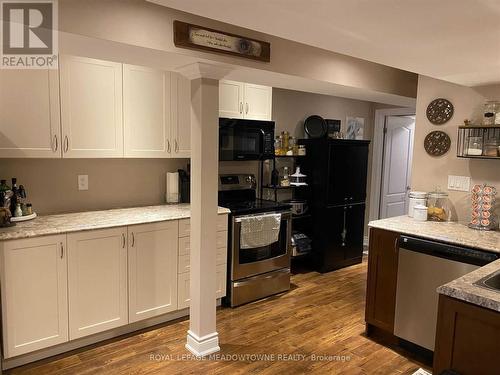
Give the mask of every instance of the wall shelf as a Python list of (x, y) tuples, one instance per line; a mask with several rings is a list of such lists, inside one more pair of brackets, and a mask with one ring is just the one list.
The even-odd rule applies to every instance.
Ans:
[[(491, 160), (500, 159), (500, 126), (496, 125), (495, 126), (475, 125), (463, 125), (458, 127), (457, 157), (461, 158), (476, 159), (486, 159)], [(469, 150), (473, 150), (477, 148), (476, 139), (480, 140), (482, 151), (482, 155), (469, 155)], [(496, 150), (496, 155), (492, 154), (495, 150), (487, 150), (495, 146)], [(493, 145), (488, 147), (488, 144)]]

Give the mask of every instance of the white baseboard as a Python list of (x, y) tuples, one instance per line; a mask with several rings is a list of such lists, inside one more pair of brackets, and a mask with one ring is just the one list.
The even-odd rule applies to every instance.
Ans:
[(198, 336), (190, 330), (188, 330), (186, 348), (188, 350), (197, 357), (203, 357), (220, 351), (218, 336), (218, 333), (216, 332), (200, 337)]

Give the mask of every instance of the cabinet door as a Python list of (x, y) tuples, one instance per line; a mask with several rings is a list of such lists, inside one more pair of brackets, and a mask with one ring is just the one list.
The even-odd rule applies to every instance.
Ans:
[(132, 226), (128, 228), (129, 234), (128, 260), (129, 280), (129, 322), (134, 322), (173, 311), (177, 309), (177, 268), (178, 222), (173, 220), (168, 222)]
[(346, 261), (349, 260), (361, 260), (363, 253), (364, 224), (365, 212), (365, 204), (355, 204), (347, 206), (346, 217), (346, 243), (344, 255)]
[(343, 241), (344, 216), (347, 212), (347, 207), (334, 207), (321, 210), (321, 215), (317, 215), (315, 226), (314, 247), (317, 251), (314, 255), (317, 257), (316, 262), (321, 272), (327, 272), (336, 269), (344, 261), (345, 247), (345, 241)]
[(370, 230), (367, 287), (365, 318), (366, 322), (385, 330), (392, 334), (394, 330), (395, 302), (396, 294), (398, 259), (398, 243), (399, 233), (372, 228)]
[(171, 97), (172, 99), (172, 128), (171, 137), (172, 149), (171, 156), (178, 158), (189, 158), (191, 149), (191, 81), (176, 73), (172, 73)]
[(243, 101), (244, 89), (244, 83), (240, 82), (230, 81), (219, 81), (219, 117), (232, 118), (244, 118), (243, 109), (244, 105)]
[(351, 144), (331, 144), (329, 148), (328, 197), (328, 205), (334, 205), (365, 202), (366, 197), (367, 170), (368, 158), (368, 145), (364, 144)]
[(59, 78), (56, 70), (0, 70), (0, 158), (12, 157), (19, 158), (26, 157), (49, 158), (56, 158), (61, 156), (61, 139), (59, 105)]
[(67, 258), (65, 253), (66, 235), (57, 235), (24, 240), (7, 241), (1, 245), (2, 251), (1, 295), (2, 301), (3, 344), (4, 357), (8, 358), (55, 345), (68, 341), (68, 312), (67, 289)]
[(258, 120), (271, 120), (272, 116), (272, 87), (250, 84), (244, 84), (244, 118)]
[(68, 270), (69, 304), (69, 324), (71, 340), (93, 334), (124, 325), (128, 323), (127, 292), (127, 250), (126, 245), (127, 227), (68, 234)]
[(61, 109), (61, 116), (63, 139), (63, 157), (72, 158), (90, 158), (123, 157), (122, 87), (122, 65), (118, 63), (74, 56), (61, 56), (60, 63)]
[(123, 82), (124, 144), (126, 157), (154, 157), (158, 158), (167, 157), (172, 150), (170, 142), (171, 117), (170, 92), (170, 74), (171, 73), (139, 66), (123, 65)]

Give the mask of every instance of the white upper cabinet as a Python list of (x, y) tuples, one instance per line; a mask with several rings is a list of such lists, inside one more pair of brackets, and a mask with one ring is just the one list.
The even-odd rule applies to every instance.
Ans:
[(271, 120), (272, 116), (272, 87), (250, 84), (245, 84), (244, 89), (244, 96), (245, 100), (244, 105), (244, 118), (258, 120)]
[(68, 254), (68, 284), (69, 306), (69, 336), (71, 340), (104, 331), (124, 325), (128, 323), (127, 272), (127, 227), (116, 228), (67, 234)]
[(243, 109), (244, 105), (243, 101), (244, 89), (244, 83), (240, 82), (232, 81), (219, 81), (219, 117), (232, 118), (244, 118)]
[(0, 70), (0, 158), (14, 157), (19, 158), (26, 157), (49, 158), (56, 158), (61, 156), (61, 137), (59, 107), (59, 80), (57, 70)]
[(3, 353), (5, 358), (9, 358), (58, 344), (68, 341), (67, 267), (66, 247), (66, 235), (59, 235), (28, 239), (0, 242), (2, 264), (1, 275), (2, 318), (3, 328)]
[(271, 120), (272, 116), (272, 87), (265, 86), (232, 81), (219, 81), (219, 117), (261, 120)]
[(168, 157), (172, 149), (170, 142), (171, 124), (171, 103), (170, 90), (171, 82), (170, 73), (145, 67), (129, 65), (123, 65), (123, 101), (125, 157)]
[(60, 61), (61, 118), (63, 141), (62, 139), (63, 157), (74, 158), (94, 158), (123, 157), (122, 84), (122, 64), (113, 62), (73, 56), (61, 56)]
[(177, 258), (178, 236), (178, 221), (168, 221), (166, 222), (131, 226), (128, 229), (129, 236), (128, 259), (129, 293), (129, 319), (130, 323), (177, 310)]
[(171, 109), (172, 126), (171, 137), (172, 149), (171, 156), (177, 158), (189, 158), (191, 149), (191, 81), (176, 73), (171, 73), (171, 92), (172, 104)]

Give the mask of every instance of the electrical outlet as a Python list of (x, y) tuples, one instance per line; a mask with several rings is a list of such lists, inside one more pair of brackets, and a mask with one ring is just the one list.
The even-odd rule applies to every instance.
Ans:
[(470, 182), (471, 178), (467, 176), (459, 176), (449, 175), (448, 178), (448, 190), (462, 191), (469, 192), (470, 190)]
[(83, 191), (89, 190), (88, 179), (88, 175), (78, 175), (78, 190)]

